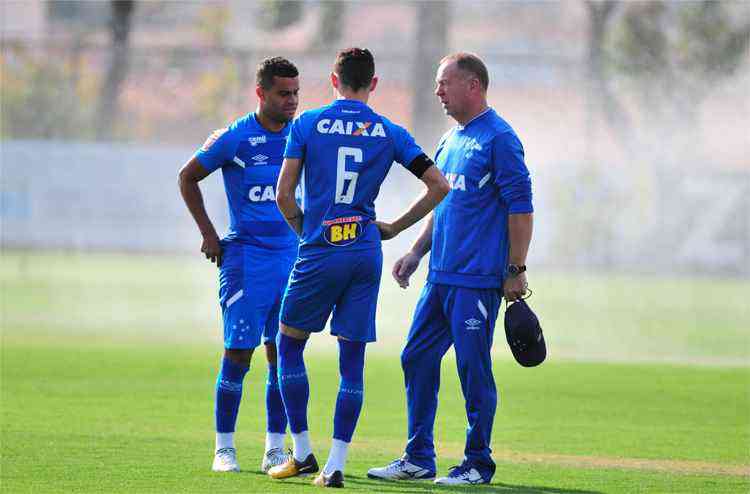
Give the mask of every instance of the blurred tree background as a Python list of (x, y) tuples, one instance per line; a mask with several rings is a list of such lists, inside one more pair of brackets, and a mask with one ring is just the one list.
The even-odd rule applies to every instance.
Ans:
[[(210, 131), (255, 108), (254, 68), (264, 56), (283, 55), (295, 62), (301, 70), (301, 110), (327, 103), (331, 97), (328, 76), (336, 50), (355, 44), (373, 49), (381, 81), (371, 100), (374, 107), (411, 131), (428, 153), (451, 124), (434, 97), (434, 75), (440, 58), (453, 51), (475, 51), (486, 61), (491, 75), (489, 101), (521, 136), (538, 190), (540, 238), (549, 239), (542, 249), (560, 265), (631, 266), (646, 258), (662, 265), (693, 265), (695, 255), (706, 261), (717, 254), (736, 270), (750, 270), (750, 234), (748, 196), (747, 129), (750, 125), (750, 3), (731, 1), (600, 1), (548, 2), (364, 1), (280, 0), (188, 2), (122, 0), (102, 2), (5, 0), (0, 74), (1, 132), (4, 140), (74, 141), (83, 147), (96, 142), (193, 148)], [(398, 179), (397, 188), (407, 194), (420, 184)]]

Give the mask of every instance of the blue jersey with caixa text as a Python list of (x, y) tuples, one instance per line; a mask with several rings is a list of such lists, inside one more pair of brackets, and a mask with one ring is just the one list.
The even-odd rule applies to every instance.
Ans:
[(493, 109), (488, 109), (464, 125), (454, 127), (443, 136), (436, 151), (436, 164), (446, 177), (452, 189), (435, 210), (428, 282), (475, 288), (498, 288), (502, 286), (509, 251), (508, 234), (508, 214), (533, 213), (530, 175), (524, 161), (524, 150), (515, 132)]
[(297, 250), (298, 238), (285, 221), (275, 202), (277, 182), (290, 127), (288, 123), (280, 132), (273, 132), (266, 129), (258, 122), (253, 112), (232, 123), (229, 127), (215, 132), (196, 153), (196, 158), (206, 170), (213, 171), (221, 167), (229, 208), (230, 225), (223, 242), (239, 243), (275, 250)]
[(300, 242), (300, 255), (320, 252), (374, 248), (380, 246), (380, 234), (372, 221), (376, 218), (374, 204), (381, 185), (394, 161), (407, 167), (423, 152), (406, 130), (373, 111), (369, 106), (359, 101), (339, 99), (327, 106), (303, 113), (293, 122), (284, 157), (303, 159), (302, 188), (303, 231)]

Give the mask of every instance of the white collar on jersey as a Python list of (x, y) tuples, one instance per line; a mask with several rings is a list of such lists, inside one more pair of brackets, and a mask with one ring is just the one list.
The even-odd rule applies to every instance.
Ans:
[(470, 120), (463, 125), (458, 124), (457, 126), (457, 130), (462, 130), (466, 128), (470, 123), (476, 120), (487, 113), (493, 109), (491, 107), (487, 107), (486, 109), (475, 116)]

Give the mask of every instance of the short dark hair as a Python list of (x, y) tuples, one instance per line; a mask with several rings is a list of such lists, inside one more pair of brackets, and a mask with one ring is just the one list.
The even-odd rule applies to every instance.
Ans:
[(489, 77), (487, 68), (481, 59), (476, 54), (464, 52), (459, 52), (445, 57), (440, 61), (440, 65), (447, 62), (455, 62), (458, 68), (475, 76), (481, 83), (485, 91), (488, 89), (489, 83)]
[(274, 84), (273, 77), (282, 77), (291, 78), (296, 77), (300, 74), (294, 64), (288, 60), (282, 57), (273, 57), (262, 60), (257, 67), (256, 76), (256, 84), (266, 90), (271, 88)]
[(356, 91), (369, 86), (373, 79), (375, 71), (374, 57), (368, 49), (354, 48), (347, 48), (338, 53), (333, 69), (339, 78), (342, 84)]

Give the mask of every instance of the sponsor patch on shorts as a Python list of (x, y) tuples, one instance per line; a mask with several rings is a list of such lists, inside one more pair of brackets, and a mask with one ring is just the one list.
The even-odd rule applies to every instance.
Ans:
[(336, 246), (343, 246), (350, 245), (357, 241), (362, 231), (362, 216), (351, 216), (349, 217), (343, 217), (330, 220), (324, 220), (322, 224), (324, 228), (324, 239), (330, 244)]

